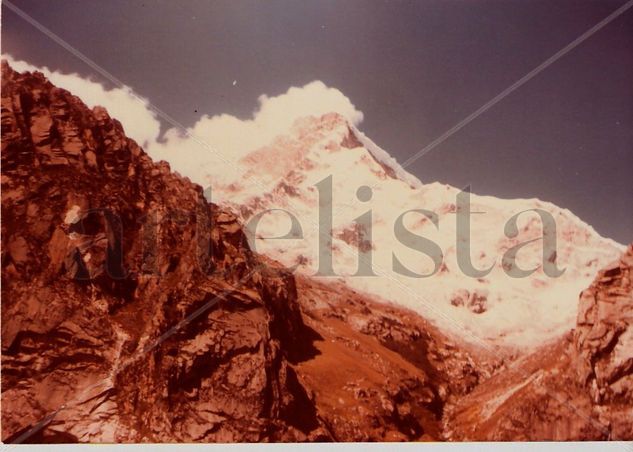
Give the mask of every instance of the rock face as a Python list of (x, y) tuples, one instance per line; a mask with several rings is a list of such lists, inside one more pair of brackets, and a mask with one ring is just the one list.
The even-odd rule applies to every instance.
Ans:
[[(413, 311), (362, 295), (341, 282), (294, 277), (278, 263), (252, 252), (235, 214), (206, 201), (200, 187), (172, 172), (165, 162), (154, 163), (102, 108), (88, 109), (79, 99), (49, 83), (41, 74), (18, 74), (2, 63), (2, 440), (6, 442), (182, 442), (563, 439), (633, 439), (633, 300), (631, 274), (633, 247), (617, 262), (600, 273), (593, 285), (582, 294), (576, 330), (532, 354), (519, 357), (455, 341)], [(486, 315), (490, 294), (476, 288), (455, 287), (451, 308)], [(343, 146), (357, 146), (353, 135), (346, 135)], [(362, 231), (350, 230), (347, 239), (356, 239)], [(278, 186), (287, 193), (293, 186)]]
[(633, 440), (633, 296), (633, 245), (630, 245), (621, 258), (601, 271), (592, 285), (581, 294), (576, 328), (562, 339), (512, 363), (446, 410), (445, 422), (447, 438), (454, 440)]
[(99, 107), (89, 111), (78, 98), (50, 84), (41, 74), (17, 74), (4, 63), (2, 73), (2, 439), (12, 441), (29, 431), (27, 441), (248, 441), (305, 438), (318, 425), (312, 408), (288, 363), (303, 327), (293, 278), (284, 271), (266, 266), (250, 251), (235, 217), (204, 200), (201, 188), (176, 175), (164, 163), (154, 164), (134, 142), (125, 137), (120, 124)]
[(577, 325), (574, 334), (574, 346), (576, 353), (576, 367), (578, 374), (578, 382), (589, 389), (594, 402), (599, 406), (612, 406), (614, 410), (610, 420), (616, 436), (633, 438), (633, 245), (630, 245), (619, 261), (615, 262), (600, 272), (594, 283), (581, 293)]
[(500, 360), (475, 350), (464, 349), (448, 339), (431, 324), (412, 312), (389, 304), (376, 302), (338, 282), (326, 284), (303, 277), (298, 278), (299, 300), (306, 324), (313, 328), (318, 338), (314, 343), (315, 357), (297, 364), (296, 369), (305, 387), (315, 400), (319, 417), (334, 439), (340, 441), (400, 441), (445, 440), (441, 419), (446, 405), (466, 394), (493, 374)]
[(341, 285), (328, 286), (301, 278), (299, 296), (295, 278), (276, 263), (251, 252), (235, 215), (205, 201), (201, 188), (171, 172), (166, 163), (154, 163), (102, 108), (88, 109), (79, 99), (49, 83), (41, 74), (18, 74), (4, 63), (2, 69), (2, 440), (9, 442), (51, 442), (395, 440), (442, 439), (441, 417), (444, 404), (454, 395), (465, 394), (492, 372), (471, 357), (412, 312), (378, 304)]

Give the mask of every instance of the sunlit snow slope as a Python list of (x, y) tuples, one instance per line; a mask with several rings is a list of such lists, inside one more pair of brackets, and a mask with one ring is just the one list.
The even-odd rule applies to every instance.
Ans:
[[(329, 205), (319, 205), (318, 183), (332, 175), (333, 189), (333, 232), (331, 239), (334, 272), (354, 288), (374, 294), (388, 301), (414, 309), (446, 331), (471, 342), (485, 345), (534, 346), (565, 332), (574, 324), (579, 292), (589, 285), (599, 268), (616, 258), (625, 247), (601, 236), (569, 211), (536, 199), (505, 200), (493, 197), (472, 195), (470, 216), (471, 258), (475, 269), (493, 268), (489, 274), (480, 277), (464, 275), (456, 261), (457, 242), (466, 240), (465, 235), (456, 236), (457, 188), (437, 183), (424, 184), (401, 168), (389, 155), (361, 133), (342, 116), (332, 112), (323, 116), (299, 118), (287, 133), (274, 138), (267, 146), (252, 150), (239, 160), (237, 167), (197, 162), (191, 176), (197, 182), (211, 186), (210, 196), (215, 203), (231, 204), (246, 222), (268, 209), (285, 209), (297, 218), (301, 229), (294, 228), (295, 238), (274, 239), (286, 236), (291, 229), (291, 220), (285, 212), (275, 211), (262, 215), (254, 233), (256, 249), (290, 266), (298, 265), (298, 271), (313, 275), (319, 267), (319, 232), (329, 238), (327, 226), (318, 227), (320, 209), (329, 209)], [(531, 209), (542, 209), (552, 214), (556, 223), (557, 253), (542, 257), (543, 240), (535, 240), (518, 251), (516, 265), (523, 270), (538, 269), (528, 277), (519, 278), (507, 276), (502, 259), (504, 252), (514, 246), (542, 236), (541, 218), (534, 212), (522, 213), (518, 219), (518, 235), (510, 239), (504, 232), (505, 223), (516, 214)], [(435, 242), (443, 253), (443, 264), (433, 276), (423, 278), (402, 275), (394, 271), (394, 256), (409, 272), (430, 274), (436, 266), (430, 257), (403, 244), (395, 237), (394, 226), (399, 216), (412, 209), (423, 209), (437, 213), (437, 226), (428, 218), (416, 211), (404, 215), (404, 225), (409, 232)], [(370, 210), (372, 214), (371, 242), (359, 239), (359, 229), (353, 220)], [(542, 266), (545, 260), (566, 271), (559, 277), (546, 276)], [(371, 259), (374, 276), (354, 276), (361, 261), (367, 267)], [(372, 189), (370, 201), (358, 200), (357, 191), (363, 185)], [(360, 198), (367, 198), (367, 189)]]

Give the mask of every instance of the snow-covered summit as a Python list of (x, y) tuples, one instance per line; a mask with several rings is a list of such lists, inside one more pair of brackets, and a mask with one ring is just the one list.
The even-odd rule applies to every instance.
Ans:
[[(599, 269), (617, 257), (624, 247), (599, 235), (588, 225), (567, 210), (537, 199), (502, 199), (471, 194), (470, 228), (466, 232), (458, 227), (459, 189), (438, 183), (424, 184), (407, 172), (388, 154), (339, 114), (330, 113), (318, 117), (310, 116), (297, 119), (288, 132), (277, 136), (264, 146), (246, 153), (238, 162), (240, 177), (227, 181), (226, 170), (216, 165), (206, 168), (203, 182), (213, 186), (213, 201), (232, 205), (246, 223), (257, 216), (257, 223), (251, 222), (252, 241), (256, 249), (303, 273), (314, 275), (319, 268), (319, 242), (331, 244), (333, 268), (338, 278), (355, 288), (418, 311), (446, 331), (482, 345), (530, 346), (539, 344), (568, 330), (574, 324), (578, 293), (589, 284)], [(543, 257), (542, 221), (535, 209), (547, 212), (555, 219), (557, 251)], [(475, 271), (490, 269), (490, 273), (480, 276), (465, 275), (458, 258), (458, 249), (469, 240), (471, 245), (469, 258)], [(332, 176), (332, 206), (325, 205), (319, 194)], [(326, 224), (319, 225), (319, 210), (331, 208), (332, 234)], [(522, 243), (528, 243), (517, 252), (514, 264), (503, 259), (505, 252)], [(537, 269), (528, 276), (518, 278), (509, 275), (512, 264), (519, 270)], [(506, 224), (516, 215), (517, 236), (506, 236)], [(420, 236), (436, 245), (423, 252), (415, 248)], [(566, 270), (558, 277), (547, 276), (543, 262), (552, 267)], [(362, 226), (357, 219), (371, 210), (371, 222)], [(397, 223), (408, 232), (406, 240), (395, 232)], [(435, 216), (422, 213), (420, 209), (432, 212)]]

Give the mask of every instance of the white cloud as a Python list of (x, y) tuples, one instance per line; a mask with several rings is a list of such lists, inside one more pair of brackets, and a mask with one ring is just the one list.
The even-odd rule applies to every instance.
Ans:
[(151, 144), (147, 150), (153, 158), (169, 161), (173, 169), (204, 185), (208, 180), (204, 177), (211, 174), (225, 182), (239, 182), (239, 168), (235, 163), (249, 152), (270, 143), (275, 137), (287, 131), (296, 119), (307, 116), (318, 116), (331, 112), (337, 112), (356, 125), (362, 121), (363, 115), (340, 90), (328, 87), (322, 81), (314, 81), (302, 87), (291, 87), (286, 93), (272, 97), (261, 95), (258, 100), (259, 107), (254, 111), (252, 118), (243, 120), (231, 115), (202, 116), (195, 125), (188, 130), (189, 136), (176, 129), (171, 129), (166, 132), (164, 142)]
[(170, 163), (172, 169), (200, 184), (206, 185), (211, 174), (217, 181), (225, 183), (238, 182), (242, 176), (240, 167), (236, 162), (249, 152), (268, 144), (277, 136), (286, 132), (296, 119), (307, 116), (318, 116), (332, 112), (339, 113), (356, 126), (363, 120), (363, 115), (340, 90), (326, 86), (322, 81), (314, 81), (301, 87), (291, 87), (283, 94), (270, 97), (264, 94), (257, 99), (258, 105), (251, 118), (242, 119), (226, 114), (212, 116), (204, 115), (190, 128), (185, 131), (175, 128), (168, 129), (159, 142), (160, 123), (155, 113), (151, 110), (149, 101), (134, 94), (129, 87), (117, 88), (108, 90), (101, 84), (76, 74), (66, 74), (43, 67), (37, 67), (26, 62), (17, 60), (9, 55), (2, 55), (16, 71), (40, 71), (54, 84), (67, 90), (81, 98), (90, 108), (100, 105), (106, 108), (112, 117), (121, 121), (127, 135), (136, 140), (154, 160), (164, 160)]
[(77, 74), (66, 74), (43, 67), (36, 67), (26, 62), (15, 59), (11, 56), (6, 54), (1, 57), (7, 60), (14, 70), (19, 72), (30, 71), (40, 71), (55, 85), (69, 91), (80, 98), (90, 108), (100, 105), (107, 109), (111, 117), (118, 119), (123, 125), (126, 135), (138, 142), (142, 146), (147, 146), (158, 139), (160, 131), (160, 123), (155, 115), (149, 107), (149, 101), (133, 94), (131, 88), (125, 87), (108, 90), (101, 84), (83, 77)]

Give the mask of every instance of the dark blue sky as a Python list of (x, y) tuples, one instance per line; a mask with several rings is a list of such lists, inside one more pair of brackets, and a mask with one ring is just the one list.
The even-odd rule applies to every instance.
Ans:
[[(402, 162), (621, 5), (624, 1), (548, 0), (338, 1), (119, 1), (69, 0), (52, 2), (12, 0), (18, 6), (180, 122), (190, 126), (203, 114), (230, 113), (243, 118), (250, 117), (260, 94), (274, 95), (316, 79), (341, 89), (366, 116), (360, 129)], [(603, 234), (623, 242), (633, 241), (633, 8), (408, 168), (424, 182), (437, 180), (460, 187), (471, 185), (473, 192), (504, 197), (538, 197), (572, 210)], [(108, 85), (98, 74), (4, 7), (2, 11), (2, 51), (33, 64), (89, 76)], [(226, 89), (237, 78), (240, 90)]]

